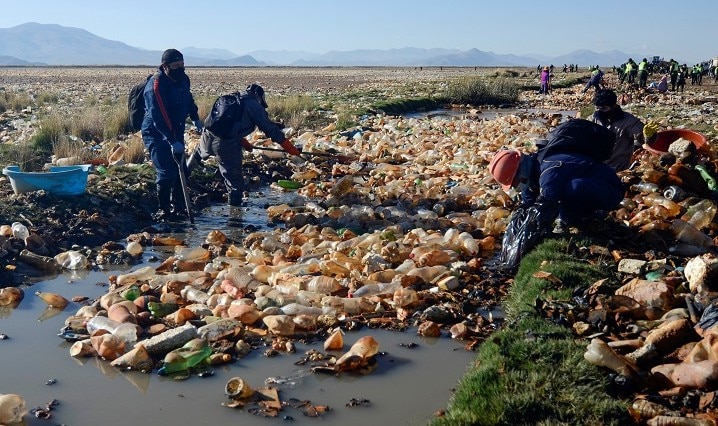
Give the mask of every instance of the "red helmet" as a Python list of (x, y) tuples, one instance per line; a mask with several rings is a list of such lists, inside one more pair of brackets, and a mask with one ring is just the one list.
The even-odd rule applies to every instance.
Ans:
[(495, 180), (502, 185), (503, 189), (507, 190), (511, 187), (518, 170), (522, 155), (519, 151), (503, 149), (495, 154), (489, 165), (489, 171)]

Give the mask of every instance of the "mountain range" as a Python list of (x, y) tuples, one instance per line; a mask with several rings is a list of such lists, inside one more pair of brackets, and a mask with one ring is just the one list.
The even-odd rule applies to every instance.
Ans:
[[(560, 67), (564, 64), (575, 63), (581, 66), (594, 65), (609, 66), (622, 64), (630, 57), (639, 58), (644, 55), (626, 53), (616, 50), (600, 53), (587, 50), (579, 50), (557, 57), (549, 57), (528, 54), (524, 55), (501, 54), (473, 49), (467, 50), (435, 48), (366, 49), (346, 51), (332, 51), (322, 54), (300, 51), (280, 51), (258, 50), (240, 56), (225, 49), (190, 47), (180, 48), (184, 55), (186, 64), (194, 66), (415, 66), (531, 66), (553, 64)], [(83, 29), (50, 24), (26, 23), (10, 28), (0, 28), (0, 66), (36, 66), (143, 65), (158, 65), (161, 52), (134, 47), (121, 42), (102, 38)]]

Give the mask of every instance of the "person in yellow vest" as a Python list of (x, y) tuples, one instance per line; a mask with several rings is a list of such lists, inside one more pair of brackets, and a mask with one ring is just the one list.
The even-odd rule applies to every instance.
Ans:
[(648, 59), (644, 58), (643, 59), (638, 65), (639, 87), (642, 88), (646, 88), (647, 86), (648, 70), (649, 65), (647, 60)]
[(678, 62), (673, 59), (672, 58), (669, 62), (669, 68), (671, 88), (671, 91), (675, 91), (679, 73), (680, 73), (680, 66)]
[(626, 65), (626, 71), (628, 78), (628, 83), (631, 84), (635, 83), (635, 78), (637, 73), (636, 64), (631, 57), (629, 59)]

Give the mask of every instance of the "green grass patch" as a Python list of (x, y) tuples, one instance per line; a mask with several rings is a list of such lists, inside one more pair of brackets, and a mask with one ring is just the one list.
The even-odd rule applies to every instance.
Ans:
[[(460, 382), (444, 416), (432, 419), (433, 425), (514, 425), (518, 424), (615, 425), (631, 423), (626, 402), (613, 396), (613, 389), (606, 373), (582, 359), (588, 342), (575, 337), (570, 329), (542, 318), (534, 308), (536, 299), (569, 300), (575, 288), (589, 285), (606, 276), (607, 272), (580, 260), (569, 252), (569, 243), (565, 240), (548, 239), (524, 258), (509, 294), (503, 305), (506, 312), (508, 327), (497, 332), (480, 347), (474, 364)], [(561, 280), (561, 284), (532, 276), (538, 270), (549, 272)]]
[(427, 111), (443, 107), (442, 101), (430, 98), (412, 98), (410, 99), (396, 99), (377, 102), (371, 105), (370, 109), (382, 112), (391, 115), (399, 114), (414, 111)]
[(446, 92), (446, 97), (450, 102), (475, 105), (495, 105), (516, 103), (522, 89), (515, 79), (499, 77), (495, 78), (469, 77), (457, 79), (449, 83)]

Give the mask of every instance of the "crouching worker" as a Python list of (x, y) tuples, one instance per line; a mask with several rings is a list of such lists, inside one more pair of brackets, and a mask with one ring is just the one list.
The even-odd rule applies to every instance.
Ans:
[(251, 151), (254, 147), (244, 138), (254, 131), (257, 127), (276, 143), (280, 144), (288, 154), (299, 156), (300, 152), (283, 133), (281, 124), (271, 121), (266, 110), (267, 106), (264, 90), (259, 84), (250, 84), (244, 92), (221, 96), (215, 103), (212, 110), (205, 120), (205, 126), (198, 146), (188, 159), (187, 166), (189, 171), (201, 161), (211, 156), (215, 156), (218, 164), (218, 168), (227, 189), (229, 206), (240, 206), (244, 189), (242, 170), (242, 158), (243, 150)]
[(571, 120), (555, 128), (549, 135), (546, 145), (532, 155), (513, 150), (502, 150), (496, 153), (489, 165), (489, 170), (494, 179), (506, 190), (514, 187), (521, 192), (521, 204), (512, 215), (504, 237), (500, 259), (502, 267), (510, 269), (516, 267), (524, 254), (535, 246), (552, 227), (557, 216), (560, 226), (580, 226), (588, 220), (596, 217), (597, 212), (615, 209), (624, 197), (625, 188), (613, 169), (604, 162), (611, 154), (615, 141), (613, 132), (587, 120)]

